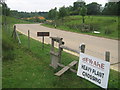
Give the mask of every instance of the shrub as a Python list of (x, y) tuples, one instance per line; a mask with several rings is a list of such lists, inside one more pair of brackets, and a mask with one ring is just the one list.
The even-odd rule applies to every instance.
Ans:
[(15, 47), (13, 42), (11, 38), (4, 32), (3, 33), (2, 37), (3, 35), (2, 40), (2, 51), (3, 57), (3, 61), (6, 60), (13, 60), (14, 58), (14, 47)]
[(113, 30), (109, 29), (111, 28), (106, 28), (104, 33), (107, 35), (110, 34), (112, 34)]

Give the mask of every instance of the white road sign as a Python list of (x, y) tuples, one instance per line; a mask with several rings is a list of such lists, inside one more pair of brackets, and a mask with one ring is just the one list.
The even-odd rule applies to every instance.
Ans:
[(110, 67), (110, 62), (105, 61), (94, 57), (92, 56), (87, 55), (83, 53), (80, 53), (80, 56), (78, 68), (77, 75), (88, 80), (97, 85), (103, 88), (107, 88), (108, 84), (109, 73)]

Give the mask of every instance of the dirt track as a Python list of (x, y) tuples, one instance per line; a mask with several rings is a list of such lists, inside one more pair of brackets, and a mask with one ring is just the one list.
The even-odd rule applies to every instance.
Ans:
[[(16, 24), (17, 28), (18, 31), (23, 33), (23, 34), (27, 35), (28, 30), (30, 30), (31, 34), (31, 37), (37, 40), (43, 40), (39, 37), (37, 37), (37, 33), (38, 31), (40, 32), (44, 31), (45, 32), (50, 32), (50, 36), (55, 37), (62, 37), (64, 42), (65, 42), (65, 46), (67, 46), (73, 49), (78, 50), (79, 50), (79, 47), (81, 43), (85, 43), (86, 47), (85, 53), (96, 57), (99, 58), (104, 59), (105, 57), (105, 51), (110, 51), (111, 56), (110, 59), (111, 64), (118, 63), (119, 61), (118, 60), (118, 41), (116, 40), (114, 40), (103, 38), (92, 36), (80, 34), (71, 32), (63, 31), (56, 29), (54, 29), (42, 26), (39, 24)], [(118, 64), (114, 64), (116, 65), (111, 65), (111, 69), (112, 68), (116, 70), (118, 70)], [(45, 42), (50, 44), (51, 42), (50, 38), (48, 37), (46, 37), (45, 40)], [(120, 63), (119, 63), (119, 67), (120, 67)]]

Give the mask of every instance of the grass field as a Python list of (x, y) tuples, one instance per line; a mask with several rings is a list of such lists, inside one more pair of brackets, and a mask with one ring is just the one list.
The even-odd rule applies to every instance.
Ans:
[[(31, 48), (29, 50), (28, 47), (28, 43), (27, 36), (21, 35), (20, 36), (21, 41), (22, 43), (20, 45), (16, 43), (13, 39), (9, 37), (9, 40), (8, 38), (4, 39), (10, 47), (13, 47), (13, 51), (12, 49), (13, 54), (11, 55), (10, 53), (10, 56), (13, 56), (14, 54), (14, 58), (9, 58), (9, 55), (8, 58), (3, 59), (2, 72), (2, 82), (3, 88), (101, 88), (97, 86), (88, 81), (77, 76), (76, 74), (69, 71), (64, 74), (60, 77), (55, 76), (54, 73), (58, 71), (60, 68), (56, 70), (49, 66), (50, 62), (50, 45), (45, 45), (45, 47), (44, 51), (41, 49), (42, 45), (41, 43), (35, 40), (31, 39), (31, 45), (30, 43)], [(120, 80), (120, 73), (117, 72), (113, 70), (110, 70), (110, 74), (108, 87), (111, 88), (118, 88), (119, 86), (118, 80), (119, 82)], [(62, 55), (62, 63), (66, 65), (70, 63), (71, 61), (76, 60), (78, 61), (79, 59), (78, 57), (71, 55), (67, 53), (63, 52)], [(10, 29), (10, 31), (13, 30), (12, 23), (8, 29)], [(18, 19), (14, 19), (16, 22), (17, 23)], [(24, 23), (26, 22), (22, 22), (20, 23)], [(8, 37), (7, 35), (4, 37)], [(11, 43), (11, 45), (8, 44)], [(13, 20), (12, 17), (11, 19)], [(5, 35), (4, 33), (3, 36)]]
[[(97, 36), (108, 38), (114, 39), (118, 39), (118, 28), (119, 30), (118, 26), (119, 28), (118, 23), (119, 21), (117, 16), (86, 16), (85, 19), (85, 25), (88, 25), (84, 27), (87, 29), (85, 30), (82, 30), (82, 17), (80, 16), (67, 16), (69, 17), (65, 17), (63, 21), (61, 20), (60, 19), (55, 21), (51, 23), (44, 24), (42, 25), (47, 26), (53, 28), (54, 28), (54, 24), (55, 22), (58, 29), (59, 29), (68, 31), (73, 32), (85, 34)], [(100, 34), (94, 33), (91, 32), (96, 31), (100, 32)], [(89, 30), (87, 30), (88, 29), (89, 27)]]

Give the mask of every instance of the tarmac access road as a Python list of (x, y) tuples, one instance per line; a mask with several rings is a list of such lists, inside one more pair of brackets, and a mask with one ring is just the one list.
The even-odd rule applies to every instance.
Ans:
[[(93, 36), (81, 34), (76, 33), (72, 32), (65, 31), (57, 29), (45, 27), (40, 24), (16, 24), (17, 30), (18, 31), (26, 35), (28, 35), (28, 30), (30, 30), (30, 37), (40, 41), (42, 41), (42, 38), (41, 37), (37, 37), (37, 32), (50, 32), (50, 37), (60, 37), (64, 39), (62, 40), (66, 43), (64, 45), (73, 49), (78, 50), (79, 50), (79, 48), (80, 44), (84, 43), (86, 45), (85, 52), (87, 54), (101, 59), (105, 60), (105, 53), (106, 51), (110, 51), (110, 63), (114, 65), (111, 65), (111, 68), (115, 70), (120, 71), (119, 69), (120, 65), (120, 61), (117, 59), (119, 58), (118, 51), (118, 42), (119, 42), (118, 40), (114, 40), (100, 37)], [(45, 43), (47, 44), (51, 44), (51, 39), (49, 37), (45, 37)], [(69, 52), (70, 53), (78, 56), (80, 56), (74, 53), (70, 52)]]

